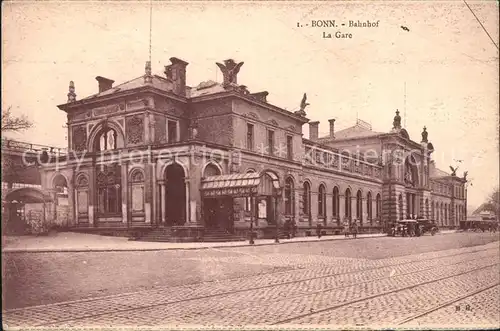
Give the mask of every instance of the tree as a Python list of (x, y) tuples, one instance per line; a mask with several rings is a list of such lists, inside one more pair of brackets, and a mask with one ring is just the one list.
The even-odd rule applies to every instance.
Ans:
[(25, 115), (18, 117), (12, 115), (11, 111), (11, 107), (8, 107), (8, 110), (2, 111), (1, 118), (2, 125), (1, 129), (2, 133), (10, 131), (17, 132), (23, 130), (29, 129), (29, 128), (33, 127), (33, 122), (27, 119)]
[(490, 210), (494, 212), (496, 216), (499, 216), (500, 214), (500, 191), (498, 187), (491, 193), (491, 194), (488, 199), (488, 202), (487, 202), (490, 207)]
[[(6, 132), (17, 132), (28, 129), (33, 127), (33, 123), (24, 115), (17, 117), (12, 115), (11, 111), (11, 107), (8, 107), (7, 110), (1, 112), (1, 119), (2, 125), (1, 129), (2, 135)], [(19, 164), (14, 161), (11, 156), (3, 155), (1, 164), (2, 164), (1, 174), (2, 182), (7, 182), (10, 188), (12, 185), (12, 178), (18, 178), (18, 171), (24, 166), (21, 164)]]

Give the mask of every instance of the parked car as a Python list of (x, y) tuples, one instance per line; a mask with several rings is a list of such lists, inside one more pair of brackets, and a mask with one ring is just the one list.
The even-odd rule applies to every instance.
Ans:
[(433, 237), (439, 230), (439, 229), (434, 220), (424, 219), (418, 219), (417, 221), (420, 228), (420, 235), (422, 235), (426, 233), (430, 233)]
[(401, 236), (405, 237), (410, 236), (415, 236), (416, 230), (418, 223), (417, 221), (412, 219), (407, 219), (409, 220), (401, 220), (393, 224), (393, 225), (389, 233), (390, 236)]

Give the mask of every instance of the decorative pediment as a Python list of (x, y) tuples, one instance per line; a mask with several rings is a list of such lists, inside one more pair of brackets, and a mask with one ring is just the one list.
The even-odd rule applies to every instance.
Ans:
[(274, 126), (279, 126), (277, 120), (276, 122), (273, 118), (272, 120), (267, 121), (267, 124)]
[(289, 126), (285, 129), (287, 130), (295, 132), (297, 132), (296, 127), (292, 125), (290, 126)]

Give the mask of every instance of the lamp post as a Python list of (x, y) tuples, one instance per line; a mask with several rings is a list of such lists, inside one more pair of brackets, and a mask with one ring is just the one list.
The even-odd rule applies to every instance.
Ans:
[(275, 243), (279, 243), (279, 229), (278, 210), (278, 199), (280, 195), (281, 197), (282, 189), (280, 188), (276, 188), (275, 191), (275, 198), (274, 200), (275, 204), (274, 208), (275, 220)]

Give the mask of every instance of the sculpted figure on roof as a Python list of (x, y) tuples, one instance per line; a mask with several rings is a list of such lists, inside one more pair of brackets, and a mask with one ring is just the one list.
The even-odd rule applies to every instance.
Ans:
[(218, 63), (219, 62), (216, 63), (222, 72), (223, 76), (223, 85), (226, 86), (233, 85), (237, 85), (237, 75), (244, 62), (236, 63), (233, 59), (229, 59), (224, 61), (224, 64)]
[(311, 104), (307, 103), (307, 96), (305, 92), (304, 94), (300, 104), (300, 109), (294, 113), (301, 116), (306, 116), (305, 108), (309, 105)]

